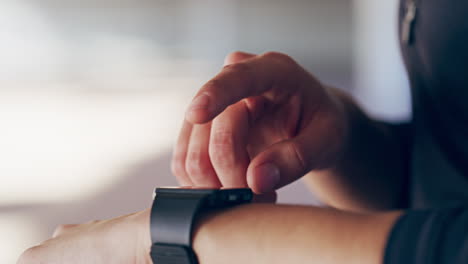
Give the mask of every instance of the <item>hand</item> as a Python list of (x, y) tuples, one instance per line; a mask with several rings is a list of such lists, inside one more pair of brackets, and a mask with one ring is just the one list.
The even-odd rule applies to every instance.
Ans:
[(322, 84), (287, 55), (272, 52), (257, 56), (250, 54), (237, 52), (227, 56), (223, 70), (200, 89), (186, 112), (186, 117), (174, 151), (172, 170), (181, 185), (189, 186), (230, 187), (251, 187), (255, 193), (268, 193), (294, 181), (312, 170), (326, 169), (335, 166), (344, 151), (347, 132), (347, 120), (342, 102), (332, 90), (325, 88)]
[[(39, 245), (26, 250), (20, 257), (17, 264), (36, 264), (40, 263), (49, 264), (106, 264), (110, 263), (115, 264), (153, 264), (150, 255), (151, 242), (150, 233), (150, 208), (140, 212), (108, 220), (94, 221), (83, 224), (69, 225), (62, 225), (56, 228), (51, 239), (45, 241)], [(274, 202), (276, 196), (266, 195), (256, 195), (252, 198), (254, 203), (269, 203)], [(204, 219), (207, 215), (200, 215), (194, 225), (196, 229), (200, 227)], [(218, 211), (214, 210), (209, 212), (209, 216)]]
[(55, 231), (52, 238), (35, 247), (29, 249), (24, 252), (16, 264), (36, 264), (40, 263), (53, 264), (105, 264), (109, 263), (116, 264), (126, 264), (130, 263), (141, 264), (150, 264), (152, 262), (149, 256), (150, 243), (149, 228), (149, 210), (109, 220), (101, 221), (95, 221), (84, 224), (76, 225), (67, 225), (59, 226)]

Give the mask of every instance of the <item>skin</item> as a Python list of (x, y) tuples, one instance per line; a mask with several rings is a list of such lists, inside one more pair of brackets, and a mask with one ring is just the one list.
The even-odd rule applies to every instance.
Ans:
[(335, 94), (341, 99), (348, 110), (346, 112), (351, 125), (348, 134), (348, 140), (341, 160), (333, 167), (323, 170), (312, 170), (303, 177), (306, 183), (314, 193), (327, 205), (340, 209), (367, 213), (405, 208), (407, 207), (404, 199), (406, 175), (404, 161), (404, 149), (391, 126), (370, 119), (360, 110), (350, 97), (341, 91), (335, 90)]
[[(325, 208), (256, 204), (246, 205), (230, 210), (212, 212), (199, 219), (194, 232), (194, 248), (202, 263), (316, 263), (382, 263), (385, 245), (389, 231), (402, 212), (389, 210), (397, 209), (402, 191), (403, 163), (399, 145), (390, 128), (368, 118), (345, 92), (325, 86), (287, 55), (271, 52), (259, 55), (236, 52), (226, 57), (224, 69), (200, 89), (189, 107), (174, 151), (172, 170), (181, 185), (202, 187), (251, 187), (255, 193), (273, 197), (277, 189), (303, 177), (307, 183), (330, 208)], [(61, 227), (50, 240), (25, 252), (17, 263), (152, 263), (148, 256), (150, 246), (148, 210), (127, 216), (83, 225)]]
[(345, 92), (325, 86), (287, 55), (273, 52), (258, 55), (236, 52), (227, 56), (223, 70), (200, 89), (188, 109), (174, 152), (172, 170), (181, 184), (186, 186), (235, 187), (250, 187), (257, 193), (271, 192), (302, 177), (315, 193), (328, 205), (336, 208), (361, 212), (370, 212), (399, 208), (404, 178), (403, 163), (400, 146), (387, 125), (369, 119)]
[[(266, 204), (250, 204), (237, 207), (233, 209), (208, 213), (199, 219), (195, 226), (193, 246), (201, 264), (224, 263), (228, 264), (247, 263), (269, 264), (298, 263), (321, 263), (325, 264), (346, 263), (373, 264), (382, 263), (386, 239), (392, 226), (401, 213), (397, 212), (373, 214), (360, 214), (331, 209), (311, 207)], [(149, 256), (151, 242), (149, 232), (149, 209), (144, 211), (114, 219), (83, 224), (59, 227), (53, 238), (24, 252), (16, 264), (57, 264), (61, 263), (74, 264), (102, 264), (106, 263), (129, 264), (153, 264)]]

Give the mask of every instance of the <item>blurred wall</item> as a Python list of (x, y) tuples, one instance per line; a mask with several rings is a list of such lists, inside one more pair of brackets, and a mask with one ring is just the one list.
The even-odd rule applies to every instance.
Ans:
[[(180, 66), (185, 66), (199, 76), (207, 78), (217, 71), (225, 55), (234, 50), (244, 50), (257, 53), (273, 50), (288, 53), (317, 75), (340, 86), (348, 86), (351, 80), (352, 46), (351, 2), (339, 0), (318, 1), (298, 0), (287, 1), (271, 0), (234, 0), (230, 1), (208, 0), (191, 1), (187, 0), (165, 1), (134, 0), (101, 1), (3, 0), (2, 5), (2, 40), (0, 54), (4, 59), (0, 64), (3, 77), (11, 77), (16, 80), (35, 79), (47, 80), (54, 79), (79, 81), (104, 79), (105, 74), (117, 73), (141, 78), (147, 75), (177, 75)], [(204, 66), (181, 65), (181, 61), (190, 62), (209, 62)], [(124, 87), (131, 90), (146, 88), (138, 86)], [(94, 90), (114, 87), (98, 86)]]
[[(273, 50), (288, 53), (324, 82), (353, 91), (357, 83), (362, 91), (379, 84), (385, 90), (384, 81), (373, 82), (353, 78), (353, 69), (362, 76), (373, 74), (371, 64), (366, 64), (365, 70), (360, 68), (362, 56), (368, 56), (359, 45), (381, 45), (365, 23), (353, 20), (353, 13), (370, 12), (365, 5), (339, 0), (315, 1), (309, 0), (166, 0), (81, 0), (1, 0), (0, 5), (0, 172), (2, 182), (0, 190), (0, 263), (13, 263), (22, 250), (49, 237), (56, 225), (106, 218), (139, 210), (150, 205), (153, 186), (176, 184), (169, 171), (170, 151), (186, 106), (197, 89), (220, 69), (224, 56), (231, 51), (240, 50), (257, 53)], [(300, 181), (280, 190), (280, 203), (318, 204)], [(390, 29), (394, 22), (390, 15), (378, 22)], [(355, 37), (363, 34), (369, 37), (356, 41)], [(366, 16), (366, 21), (381, 18)], [(394, 78), (401, 78), (399, 71)], [(399, 62), (390, 59), (392, 65)]]
[(375, 1), (373, 0), (354, 0), (353, 5), (353, 23), (354, 27), (353, 44), (353, 75), (354, 87), (353, 94), (372, 117), (393, 122), (401, 122), (411, 119), (411, 108), (410, 91), (408, 81), (400, 53), (397, 23), (397, 8), (399, 4), (398, 0)]

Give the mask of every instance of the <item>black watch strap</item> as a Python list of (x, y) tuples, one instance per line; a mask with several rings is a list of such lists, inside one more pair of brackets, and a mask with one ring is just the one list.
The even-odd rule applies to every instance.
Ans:
[(192, 225), (198, 212), (200, 207), (204, 201), (206, 195), (192, 196), (186, 198), (182, 197), (157, 197), (154, 202), (151, 213), (151, 237), (152, 241), (151, 256), (154, 263), (189, 264), (194, 264), (198, 263), (196, 256), (193, 251), (191, 245), (192, 240), (191, 235)]
[(156, 195), (152, 205), (150, 220), (152, 245), (150, 254), (154, 264), (197, 264), (198, 260), (192, 248), (192, 227), (197, 216), (201, 212), (214, 208), (224, 208), (250, 202), (253, 196), (252, 191), (246, 188), (232, 189), (222, 189), (158, 188), (154, 191)]

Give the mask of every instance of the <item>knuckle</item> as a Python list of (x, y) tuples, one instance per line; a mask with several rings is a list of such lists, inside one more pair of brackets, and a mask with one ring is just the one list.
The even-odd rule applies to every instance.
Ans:
[(208, 90), (215, 89), (219, 89), (219, 88), (223, 87), (223, 83), (221, 79), (217, 78), (216, 78), (209, 80), (204, 87), (204, 88)]
[(267, 52), (262, 55), (269, 63), (272, 63), (279, 67), (282, 74), (277, 78), (285, 83), (289, 86), (294, 87), (298, 87), (299, 83), (303, 76), (304, 72), (303, 68), (297, 63), (294, 59), (287, 55), (282, 53), (271, 51), (272, 52)]
[(229, 53), (225, 58), (226, 61), (236, 61), (243, 57), (244, 53), (239, 51), (236, 51)]
[(214, 77), (216, 78), (210, 80), (202, 87), (201, 92), (211, 97), (215, 97), (219, 96), (221, 90), (226, 87), (226, 83), (224, 82), (222, 78), (218, 77)]
[(267, 52), (262, 55), (263, 57), (283, 63), (291, 65), (295, 64), (295, 61), (289, 56), (280, 52), (270, 51), (271, 52)]
[(214, 133), (213, 134), (211, 140), (211, 147), (213, 151), (220, 152), (223, 154), (227, 154), (232, 148), (234, 144), (234, 136), (233, 132), (223, 131), (218, 131)]
[[(225, 79), (226, 83), (238, 82), (247, 84), (247, 86), (255, 80), (255, 74), (251, 66), (247, 63), (243, 62), (238, 62), (240, 63), (235, 63), (224, 66), (223, 70), (229, 72), (229, 79)], [(229, 84), (224, 86), (227, 87), (236, 88)], [(224, 87), (220, 84), (218, 84), (218, 87)], [(221, 82), (221, 79), (217, 81)]]
[(209, 173), (211, 170), (209, 163), (210, 164), (208, 159), (208, 155), (205, 154), (199, 151), (193, 151), (188, 154), (188, 157), (186, 163), (186, 169), (189, 175), (194, 176), (203, 175)]
[(231, 132), (224, 131), (222, 132), (218, 132), (214, 133), (211, 140), (210, 149), (210, 158), (218, 164), (223, 165), (227, 165), (233, 162), (234, 144), (234, 134)]
[(241, 62), (239, 63), (235, 63), (225, 66), (224, 68), (228, 70), (233, 71), (237, 73), (246, 74), (250, 73), (251, 68), (250, 67), (247, 63), (243, 63)]

